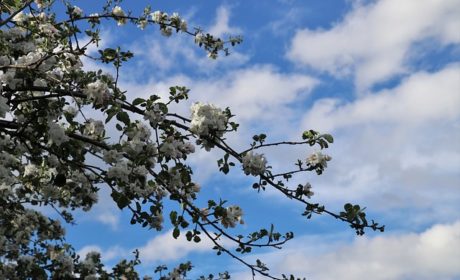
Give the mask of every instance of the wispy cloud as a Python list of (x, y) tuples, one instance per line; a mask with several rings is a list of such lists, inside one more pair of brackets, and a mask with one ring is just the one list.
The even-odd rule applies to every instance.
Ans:
[(209, 29), (209, 33), (219, 37), (225, 35), (242, 35), (242, 30), (238, 27), (234, 26), (230, 26), (230, 24), (231, 8), (227, 6), (221, 6), (217, 9), (214, 23)]
[[(395, 280), (412, 279), (457, 279), (460, 275), (460, 251), (456, 249), (460, 246), (460, 221), (450, 224), (438, 224), (420, 233), (409, 233), (389, 235), (369, 238), (365, 237), (357, 237), (349, 246), (326, 237), (304, 236), (292, 241), (288, 247), (278, 252), (258, 255), (253, 257), (264, 260), (269, 264), (273, 272), (284, 273), (288, 272), (294, 274), (298, 277), (306, 277), (310, 279), (373, 279), (378, 280), (391, 279)], [(236, 274), (239, 280), (250, 278), (250, 274), (246, 272)]]
[[(197, 243), (187, 241), (185, 235), (186, 231), (182, 232), (178, 239), (174, 239), (172, 235), (172, 230), (162, 233), (149, 240), (143, 245), (137, 248), (127, 248), (122, 246), (116, 245), (105, 249), (98, 245), (88, 245), (81, 248), (77, 253), (83, 258), (88, 253), (93, 251), (100, 252), (105, 262), (116, 262), (122, 259), (130, 257), (135, 249), (139, 250), (140, 257), (144, 265), (159, 264), (171, 261), (177, 261), (192, 253), (211, 252), (214, 245), (212, 241), (203, 237), (201, 242)], [(230, 248), (233, 246), (228, 240), (220, 240), (219, 243)]]
[(329, 131), (339, 128), (360, 124), (394, 123), (421, 124), (431, 121), (442, 120), (456, 120), (460, 115), (460, 65), (454, 64), (434, 73), (418, 72), (411, 75), (395, 88), (387, 89), (367, 95), (350, 103), (343, 103), (339, 98), (321, 99), (316, 101), (313, 107), (304, 118), (304, 126), (314, 126)]
[(456, 0), (436, 1), (432, 0), (412, 1), (382, 0), (363, 5), (357, 2), (352, 11), (332, 28), (328, 30), (316, 30), (304, 29), (298, 31), (292, 41), (288, 56), (292, 61), (340, 76), (351, 74), (355, 75), (357, 87), (364, 89), (377, 82), (381, 82), (398, 74), (407, 73), (410, 69), (409, 56), (413, 56), (411, 47), (415, 44), (427, 40), (431, 40), (430, 47), (434, 49), (445, 45), (460, 43), (460, 34), (457, 29), (460, 24), (460, 1)]
[[(340, 99), (318, 99), (310, 110), (305, 114), (302, 127), (311, 127), (324, 131), (332, 132), (336, 137), (336, 143), (329, 152), (334, 156), (324, 177), (311, 179), (315, 182), (318, 199), (331, 202), (357, 201), (371, 205), (373, 210), (386, 211), (390, 209), (413, 209), (398, 220), (405, 220), (405, 226), (427, 225), (438, 220), (451, 221), (460, 197), (458, 186), (460, 182), (460, 149), (458, 145), (460, 141), (460, 81), (459, 77), (460, 69), (456, 63), (434, 73), (418, 72), (410, 76), (394, 88), (370, 93), (351, 102), (345, 102)], [(389, 218), (392, 213), (385, 213)]]

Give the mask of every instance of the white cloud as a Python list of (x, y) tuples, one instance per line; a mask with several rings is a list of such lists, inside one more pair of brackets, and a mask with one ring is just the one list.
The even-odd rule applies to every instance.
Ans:
[[(185, 232), (181, 232), (181, 233), (177, 240), (172, 237), (172, 229), (156, 236), (145, 243), (145, 245), (138, 247), (140, 259), (144, 265), (157, 264), (169, 261), (176, 261), (192, 253), (203, 252), (211, 252), (214, 245), (212, 241), (203, 235), (201, 242), (198, 243), (186, 241)], [(100, 252), (104, 262), (117, 262), (122, 259), (131, 257), (133, 251), (137, 248), (124, 248), (120, 246), (112, 246), (107, 249), (104, 249), (97, 245), (87, 245), (78, 250), (77, 254), (83, 258), (88, 253), (93, 251)], [(217, 242), (228, 248), (235, 246), (228, 240), (222, 239)]]
[[(228, 68), (232, 69), (243, 65), (249, 60), (249, 56), (241, 53), (231, 47), (229, 49), (231, 56), (220, 55), (219, 59), (215, 60), (208, 58), (206, 52), (195, 44), (193, 37), (185, 34), (178, 34), (172, 38), (165, 38), (157, 34), (151, 34), (133, 43), (129, 48), (134, 52), (136, 56), (143, 57), (143, 60), (137, 60), (136, 69), (154, 69), (155, 76), (160, 76), (173, 70), (175, 74), (187, 71), (187, 67), (192, 67), (197, 74), (213, 74), (217, 69)], [(139, 75), (138, 71), (134, 71), (133, 75)]]
[(150, 240), (143, 246), (139, 248), (140, 257), (144, 263), (155, 263), (165, 261), (177, 260), (184, 257), (193, 252), (210, 252), (214, 246), (211, 240), (204, 236), (202, 236), (202, 241), (198, 243), (186, 241), (185, 232), (182, 232), (177, 240), (172, 237), (172, 231), (168, 231)]
[[(373, 279), (377, 280), (430, 279), (457, 279), (460, 275), (460, 250), (460, 221), (455, 223), (435, 225), (421, 233), (381, 234), (376, 237), (369, 238), (365, 236), (356, 238), (350, 245), (329, 238), (325, 236), (305, 236), (294, 239), (285, 249), (272, 253), (256, 255), (252, 258), (258, 258), (267, 263), (273, 273), (291, 273), (299, 277), (305, 277), (309, 279)], [(242, 279), (246, 276), (251, 276), (247, 272), (243, 272), (238, 279)], [(259, 275), (256, 279), (263, 279)]]
[[(364, 204), (374, 211), (399, 211), (412, 210), (405, 212), (405, 218), (410, 217), (405, 224), (410, 227), (429, 224), (438, 221), (452, 221), (452, 215), (458, 207), (460, 177), (458, 173), (460, 169), (460, 105), (460, 66), (451, 65), (435, 73), (419, 72), (409, 77), (396, 87), (362, 96), (351, 102), (343, 102), (339, 99), (319, 99), (305, 115), (302, 127), (307, 127), (335, 134), (336, 142), (329, 151), (333, 159), (324, 175), (318, 178), (312, 177), (316, 200), (327, 202), (328, 205), (350, 201)], [(386, 212), (387, 218), (393, 214)]]
[(406, 73), (409, 67), (408, 62), (409, 56), (414, 56), (411, 49), (414, 44), (429, 40), (432, 48), (460, 43), (460, 34), (457, 29), (460, 24), (460, 0), (426, 0), (414, 1), (380, 0), (366, 5), (356, 2), (352, 11), (333, 27), (327, 30), (314, 30), (306, 29), (298, 31), (293, 40), (288, 56), (292, 61), (307, 65), (322, 71), (327, 71), (335, 75), (342, 75), (355, 74), (358, 87), (363, 89), (377, 82), (381, 82), (398, 74)]
[(90, 253), (91, 252), (99, 252), (101, 255), (102, 261), (106, 263), (108, 262), (112, 262), (112, 261), (116, 262), (123, 258), (128, 258), (133, 256), (132, 251), (128, 252), (128, 251), (119, 246), (113, 246), (106, 250), (103, 250), (100, 246), (92, 245), (87, 245), (80, 249), (77, 253), (80, 257), (81, 260), (85, 259), (86, 254)]
[(460, 277), (460, 250), (460, 222), (444, 225), (436, 225), (419, 234), (412, 233), (389, 236), (382, 235), (374, 238), (357, 238), (352, 245), (338, 247), (330, 252), (313, 256), (299, 252), (289, 255), (279, 262), (279, 267), (298, 275), (302, 274), (313, 279), (401, 279), (451, 279), (455, 277)]
[(229, 106), (237, 116), (237, 120), (258, 122), (263, 121), (282, 121), (294, 117), (294, 113), (289, 106), (308, 97), (311, 91), (318, 83), (318, 81), (306, 75), (283, 73), (268, 65), (257, 65), (252, 67), (235, 71), (220, 79), (208, 80), (196, 82), (192, 85), (193, 91), (191, 95), (192, 99), (198, 101), (207, 101), (212, 102), (221, 106)]
[(229, 24), (231, 14), (230, 9), (230, 8), (226, 6), (220, 6), (217, 10), (214, 24), (210, 27), (208, 32), (213, 35), (219, 37), (223, 36), (224, 35), (241, 35), (242, 32), (240, 28), (231, 26)]
[(343, 103), (338, 99), (319, 99), (305, 117), (303, 122), (306, 127), (314, 126), (323, 130), (330, 131), (336, 128), (360, 124), (411, 123), (422, 123), (439, 120), (454, 120), (460, 116), (460, 65), (456, 64), (447, 67), (435, 73), (419, 72), (412, 75), (396, 87), (367, 95), (356, 100), (351, 103)]
[[(104, 224), (108, 225), (114, 230), (118, 229), (119, 221), (120, 220), (119, 215), (120, 212), (119, 209), (115, 209), (115, 207), (111, 207), (111, 211), (107, 209), (107, 210), (100, 212), (102, 213), (97, 213), (94, 217), (96, 220)], [(110, 200), (108, 198), (104, 200), (106, 201)], [(114, 202), (112, 201), (108, 201), (112, 203)]]
[(79, 222), (83, 222), (87, 221), (98, 222), (105, 225), (110, 226), (111, 230), (118, 230), (120, 223), (120, 219), (121, 211), (116, 205), (110, 195), (111, 190), (105, 185), (101, 185), (98, 194), (98, 201), (91, 210), (91, 216), (87, 212), (81, 211), (77, 212), (76, 220)]

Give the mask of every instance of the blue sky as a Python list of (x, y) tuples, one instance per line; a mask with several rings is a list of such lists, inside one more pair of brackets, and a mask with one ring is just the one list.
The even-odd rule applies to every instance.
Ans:
[[(236, 169), (226, 176), (216, 172), (219, 153), (200, 150), (190, 158), (197, 179), (203, 187), (198, 201), (221, 197), (242, 206), (246, 223), (234, 231), (242, 234), (275, 224), (280, 232), (295, 231), (296, 237), (283, 250), (255, 252), (249, 259), (261, 258), (269, 264), (275, 273), (292, 273), (314, 279), (460, 279), (460, 233), (460, 54), (460, 0), (298, 1), (292, 0), (266, 1), (247, 0), (243, 1), (152, 1), (152, 7), (169, 13), (178, 12), (187, 19), (189, 26), (198, 26), (219, 36), (242, 35), (245, 42), (232, 50), (232, 55), (213, 61), (194, 45), (192, 37), (179, 34), (165, 39), (155, 26), (142, 31), (133, 26), (104, 25), (102, 46), (121, 46), (134, 52), (135, 58), (124, 66), (120, 86), (126, 90), (128, 98), (167, 93), (169, 86), (184, 85), (191, 88), (190, 101), (211, 102), (223, 107), (230, 106), (241, 126), (238, 134), (229, 135), (229, 141), (241, 150), (246, 149), (253, 134), (268, 133), (268, 140), (299, 140), (302, 130), (313, 129), (333, 134), (336, 141), (328, 152), (333, 158), (324, 175), (307, 174), (292, 183), (312, 182), (314, 194), (312, 200), (324, 203), (330, 210), (339, 211), (345, 202), (355, 202), (367, 207), (369, 216), (386, 225), (386, 232), (359, 237), (347, 226), (328, 217), (316, 216), (307, 222), (301, 215), (303, 208), (275, 192), (256, 193), (251, 188), (253, 180)], [(77, 226), (68, 227), (68, 238), (81, 253), (93, 249), (102, 251), (109, 265), (129, 255), (134, 248), (141, 248), (142, 272), (151, 273), (154, 267), (161, 264), (173, 265), (190, 259), (196, 266), (195, 275), (226, 270), (233, 272), (235, 279), (247, 279), (250, 273), (226, 256), (216, 257), (207, 241), (195, 247), (185, 241), (173, 241), (168, 227), (161, 233), (129, 225), (129, 214), (120, 212), (102, 189), (100, 202), (91, 212), (77, 215)], [(304, 157), (315, 150), (302, 147), (290, 147), (281, 149), (267, 149), (264, 154), (275, 170), (289, 170), (300, 155)], [(126, 1), (121, 7), (139, 12), (147, 1)], [(87, 13), (97, 12), (96, 5), (75, 1)], [(85, 61), (87, 69), (102, 67), (108, 72), (112, 69)], [(188, 105), (175, 108), (182, 114), (189, 115)]]

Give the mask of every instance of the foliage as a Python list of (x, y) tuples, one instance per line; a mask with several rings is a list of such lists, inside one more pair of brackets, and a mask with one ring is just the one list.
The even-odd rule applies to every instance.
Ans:
[[(104, 268), (99, 253), (93, 252), (84, 257), (77, 256), (72, 246), (65, 241), (65, 233), (60, 221), (72, 223), (74, 209), (89, 211), (97, 201), (99, 188), (110, 188), (114, 204), (132, 214), (131, 223), (160, 231), (166, 222), (172, 225), (174, 239), (184, 232), (189, 242), (200, 242), (204, 237), (211, 240), (218, 255), (224, 253), (239, 261), (253, 272), (275, 279), (295, 279), (295, 276), (276, 276), (269, 274), (269, 268), (260, 260), (253, 264), (247, 262), (240, 256), (262, 247), (279, 248), (295, 235), (291, 232), (283, 234), (276, 232), (273, 225), (268, 229), (261, 229), (247, 235), (233, 235), (227, 231), (243, 222), (243, 209), (222, 199), (208, 201), (207, 205), (195, 205), (201, 186), (192, 180), (192, 170), (186, 159), (192, 153), (220, 149), (226, 155), (217, 161), (219, 170), (225, 174), (240, 164), (244, 174), (255, 176), (259, 181), (252, 186), (259, 191), (272, 187), (306, 208), (304, 214), (308, 219), (314, 214), (326, 214), (347, 223), (361, 235), (366, 228), (383, 231), (383, 227), (368, 222), (362, 209), (358, 205), (346, 204), (343, 212), (336, 214), (309, 200), (313, 194), (309, 183), (291, 188), (288, 181), (295, 175), (311, 171), (321, 174), (331, 158), (319, 151), (297, 162), (295, 170), (276, 174), (268, 164), (268, 160), (259, 150), (272, 146), (289, 145), (308, 145), (326, 149), (333, 141), (332, 135), (307, 130), (300, 141), (267, 143), (265, 134), (255, 135), (249, 149), (239, 152), (226, 143), (225, 134), (237, 132), (238, 127), (229, 108), (222, 109), (208, 103), (197, 103), (192, 106), (190, 119), (170, 111), (170, 105), (187, 100), (189, 89), (173, 85), (166, 100), (156, 95), (130, 100), (118, 84), (122, 65), (133, 57), (133, 53), (120, 47), (99, 49), (97, 57), (89, 56), (88, 49), (99, 44), (101, 24), (106, 21), (115, 21), (118, 25), (134, 24), (143, 29), (151, 25), (157, 26), (165, 37), (179, 32), (189, 37), (213, 59), (229, 53), (226, 46), (239, 44), (242, 38), (234, 37), (224, 40), (205, 33), (199, 27), (192, 30), (177, 13), (152, 12), (148, 6), (141, 15), (135, 16), (123, 10), (118, 1), (107, 1), (101, 12), (88, 14), (66, 0), (62, 2), (66, 8), (66, 17), (52, 13), (58, 1), (41, 0), (31, 1), (6, 0), (0, 3), (0, 206), (0, 279), (66, 279), (71, 278), (94, 279), (136, 279), (140, 277), (135, 268), (140, 262), (137, 250), (132, 261), (123, 260), (110, 270)], [(189, 262), (168, 271), (164, 265), (154, 271), (160, 279), (182, 279), (193, 268)], [(99, 63), (113, 65), (116, 77), (102, 71), (88, 71), (83, 66), (82, 57)], [(61, 219), (47, 217), (37, 210), (41, 205), (55, 209)], [(164, 200), (176, 201), (178, 209), (164, 213)], [(224, 272), (217, 275), (203, 276), (199, 279), (230, 279), (229, 273)], [(86, 117), (97, 110), (106, 115), (103, 120)], [(224, 237), (237, 245), (234, 250), (221, 245)], [(109, 127), (115, 127), (118, 134), (108, 133)], [(195, 144), (204, 149), (196, 151)]]

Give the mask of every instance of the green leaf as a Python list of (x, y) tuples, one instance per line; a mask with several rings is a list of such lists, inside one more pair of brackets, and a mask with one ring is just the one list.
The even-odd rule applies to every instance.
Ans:
[(132, 105), (136, 106), (140, 104), (145, 102), (145, 99), (141, 98), (137, 98), (133, 100)]
[(106, 121), (105, 119), (105, 123), (108, 123), (113, 117), (114, 116), (116, 115), (118, 111), (115, 107), (111, 107), (110, 109), (106, 110), (107, 116)]
[(324, 133), (323, 138), (329, 142), (329, 143), (333, 143), (334, 141), (333, 137), (331, 137), (333, 136), (329, 134), (325, 134)]
[(175, 211), (171, 211), (170, 214), (170, 219), (172, 224), (175, 225), (177, 220), (177, 212)]
[(175, 227), (173, 231), (173, 238), (176, 239), (179, 237), (180, 233), (180, 231), (178, 227)]
[(111, 48), (107, 48), (102, 51), (100, 49), (99, 52), (102, 56), (102, 61), (107, 63), (108, 62), (115, 60), (117, 56), (117, 50)]
[(193, 240), (192, 239), (193, 234), (191, 233), (193, 232), (189, 231), (186, 233), (186, 239), (189, 241)]
[(129, 206), (130, 201), (124, 194), (114, 191), (111, 195), (114, 200), (117, 204), (117, 206), (121, 209), (125, 208), (128, 204)]
[(123, 111), (117, 113), (117, 120), (121, 121), (122, 122), (126, 125), (128, 126), (130, 123), (130, 119), (128, 113), (127, 113)]
[(353, 207), (352, 204), (348, 203), (347, 202), (344, 206), (344, 208), (347, 212), (353, 209), (351, 208)]

